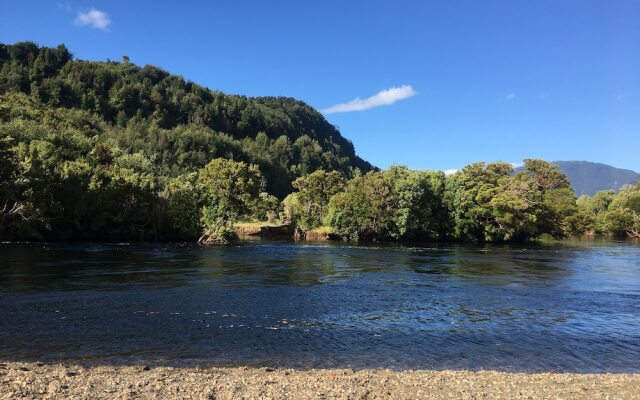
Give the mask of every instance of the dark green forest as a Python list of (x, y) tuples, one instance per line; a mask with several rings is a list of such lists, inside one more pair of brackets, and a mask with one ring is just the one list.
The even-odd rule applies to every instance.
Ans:
[(268, 221), (294, 225), (301, 232), (324, 228), (337, 237), (349, 239), (395, 240), (524, 241), (546, 234), (559, 238), (574, 234), (638, 235), (640, 220), (640, 185), (625, 187), (619, 193), (605, 192), (577, 201), (566, 177), (552, 164), (539, 160), (527, 160), (522, 171), (515, 173), (508, 163), (475, 163), (448, 177), (439, 171), (417, 171), (398, 166), (380, 172), (356, 155), (353, 145), (315, 109), (295, 99), (276, 97), (251, 98), (215, 92), (153, 66), (137, 67), (125, 57), (119, 62), (94, 62), (75, 60), (63, 44), (51, 49), (26, 42), (0, 46), (0, 240), (141, 240), (199, 240), (203, 243), (226, 242), (234, 237), (234, 225), (240, 221)]
[(267, 189), (282, 197), (291, 190), (290, 183), (294, 178), (321, 168), (340, 171), (348, 176), (356, 168), (366, 173), (373, 166), (356, 156), (352, 143), (343, 137), (321, 114), (302, 102), (290, 98), (270, 97), (253, 98), (229, 95), (210, 90), (150, 65), (141, 68), (129, 62), (125, 56), (121, 62), (98, 62), (76, 61), (63, 44), (55, 48), (38, 47), (35, 43), (25, 42), (7, 46), (0, 44), (0, 93), (24, 93), (34, 100), (34, 107), (41, 105), (48, 110), (59, 108), (83, 110), (100, 125), (99, 140), (124, 149), (132, 153), (141, 152), (157, 158), (154, 162), (161, 168), (164, 175), (174, 175), (196, 168), (202, 168), (211, 158), (222, 157), (258, 164), (267, 180)]
[[(290, 98), (233, 96), (210, 90), (152, 66), (138, 67), (123, 57), (122, 62), (92, 62), (75, 60), (63, 44), (55, 48), (39, 47), (35, 43), (25, 42), (12, 45), (0, 45), (0, 93), (3, 178), (2, 191), (4, 214), (16, 215), (14, 204), (34, 216), (19, 223), (20, 227), (9, 228), (4, 216), (2, 237), (19, 238), (92, 238), (109, 239), (131, 237), (174, 237), (163, 221), (151, 221), (149, 215), (162, 219), (161, 204), (150, 200), (169, 188), (171, 180), (202, 168), (213, 159), (222, 158), (258, 165), (261, 175), (261, 189), (282, 198), (292, 191), (291, 182), (296, 178), (320, 168), (339, 171), (346, 176), (352, 176), (356, 170), (367, 172), (373, 167), (355, 155), (352, 143), (346, 139), (319, 113), (304, 103)], [(73, 200), (61, 191), (70, 190), (89, 197)], [(142, 191), (129, 200), (121, 191)], [(46, 192), (37, 193), (36, 185), (46, 187)], [(100, 206), (96, 205), (93, 195), (101, 199)]]

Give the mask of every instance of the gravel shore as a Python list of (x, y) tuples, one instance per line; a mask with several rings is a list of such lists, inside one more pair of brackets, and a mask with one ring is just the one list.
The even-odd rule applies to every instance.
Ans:
[(0, 364), (0, 399), (391, 399), (640, 399), (640, 374), (566, 374), (546, 373), (534, 374), (520, 373), (452, 371), (412, 371), (325, 369), (301, 370), (261, 368), (179, 368), (132, 366), (83, 366), (73, 365), (5, 362)]

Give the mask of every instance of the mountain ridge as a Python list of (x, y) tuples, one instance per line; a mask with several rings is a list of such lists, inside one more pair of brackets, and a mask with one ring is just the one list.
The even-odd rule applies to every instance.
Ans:
[[(592, 196), (599, 191), (608, 190), (619, 191), (622, 186), (636, 183), (640, 181), (640, 173), (632, 170), (614, 167), (607, 164), (582, 160), (560, 160), (551, 162), (558, 165), (559, 169), (567, 176), (577, 197), (583, 195)], [(516, 171), (520, 170), (519, 167)]]

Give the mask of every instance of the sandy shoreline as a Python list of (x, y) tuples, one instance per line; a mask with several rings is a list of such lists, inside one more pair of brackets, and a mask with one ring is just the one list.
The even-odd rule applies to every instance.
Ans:
[(528, 374), (522, 373), (451, 371), (411, 371), (328, 369), (298, 370), (261, 368), (181, 368), (130, 366), (90, 366), (4, 362), (0, 364), (0, 399), (274, 399), (500, 399), (640, 399), (640, 374), (567, 374), (545, 373)]

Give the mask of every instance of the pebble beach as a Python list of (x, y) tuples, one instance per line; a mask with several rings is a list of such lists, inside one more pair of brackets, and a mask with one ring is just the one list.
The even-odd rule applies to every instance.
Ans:
[(640, 374), (511, 373), (487, 371), (402, 371), (380, 370), (323, 369), (303, 370), (241, 367), (229, 368), (181, 368), (138, 366), (85, 366), (79, 365), (5, 362), (0, 364), (0, 399), (640, 399)]

